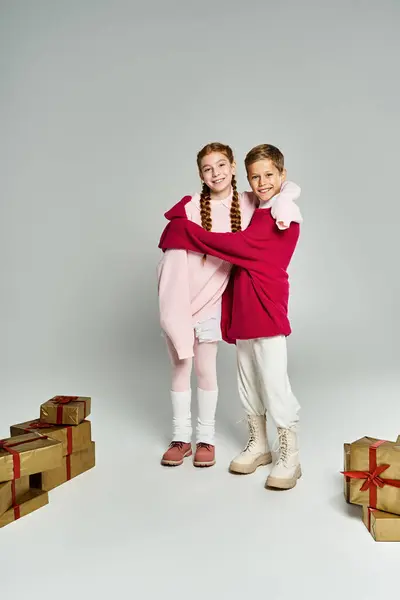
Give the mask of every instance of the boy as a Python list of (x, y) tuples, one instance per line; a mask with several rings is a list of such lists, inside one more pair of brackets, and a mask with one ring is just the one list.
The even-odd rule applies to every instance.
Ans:
[(273, 218), (274, 207), (282, 185), (286, 178), (283, 155), (278, 148), (270, 145), (262, 145), (254, 148), (247, 154), (245, 161), (247, 176), (258, 205), (248, 229), (237, 233), (215, 233), (207, 231), (186, 219), (176, 218), (168, 224), (161, 237), (159, 245), (160, 249), (181, 248), (218, 257), (236, 266), (231, 282), (224, 295), (221, 326), (225, 340), (237, 345), (238, 381), (239, 394), (247, 416), (250, 435), (245, 449), (231, 462), (230, 471), (237, 473), (253, 473), (257, 467), (272, 462), (266, 431), (266, 411), (278, 429), (279, 447), (278, 458), (266, 482), (266, 487), (289, 489), (295, 486), (301, 474), (297, 434), (299, 405), (292, 391), (287, 373), (287, 357), (286, 338), (291, 332), (288, 316), (289, 287), (287, 269), (298, 241), (301, 217), (293, 218), (293, 210), (277, 222)]

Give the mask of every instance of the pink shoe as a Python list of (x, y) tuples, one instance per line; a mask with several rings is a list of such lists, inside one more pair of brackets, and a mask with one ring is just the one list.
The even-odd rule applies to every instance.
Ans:
[(215, 458), (215, 446), (201, 442), (196, 445), (196, 452), (194, 457), (194, 461), (193, 463), (195, 467), (210, 467), (214, 465), (216, 461)]
[(178, 466), (182, 464), (185, 458), (192, 455), (192, 448), (190, 443), (186, 443), (178, 441), (173, 441), (167, 450), (162, 457), (161, 464), (167, 466)]

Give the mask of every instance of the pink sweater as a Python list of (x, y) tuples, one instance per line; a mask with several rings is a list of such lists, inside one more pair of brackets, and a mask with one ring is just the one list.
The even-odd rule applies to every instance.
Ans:
[[(194, 337), (194, 328), (196, 323), (220, 315), (222, 296), (227, 286), (232, 266), (224, 260), (208, 255), (205, 263), (203, 263), (201, 254), (178, 249), (172, 249), (165, 252), (158, 266), (158, 291), (161, 328), (170, 339), (180, 359), (193, 357)], [(291, 221), (302, 221), (298, 208), (293, 201), (300, 197), (300, 187), (291, 182), (285, 182), (279, 195), (275, 197), (271, 213), (277, 221), (284, 221), (284, 227), (288, 227)], [(231, 231), (230, 220), (230, 211), (232, 196), (223, 201), (212, 201), (212, 232), (227, 232)], [(256, 208), (257, 200), (253, 193), (246, 192), (240, 195), (242, 230), (246, 229)], [(200, 206), (200, 196), (196, 193), (185, 206), (186, 215), (189, 220), (201, 225)], [(180, 202), (164, 215), (169, 221), (181, 215), (177, 213), (183, 208)]]

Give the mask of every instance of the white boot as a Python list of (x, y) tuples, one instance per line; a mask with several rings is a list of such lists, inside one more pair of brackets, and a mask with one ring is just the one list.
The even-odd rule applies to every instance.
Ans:
[(248, 415), (249, 439), (246, 446), (242, 452), (232, 460), (229, 469), (232, 473), (247, 474), (253, 473), (259, 466), (266, 465), (272, 462), (272, 458), (267, 439), (266, 422), (265, 415)]
[(264, 486), (281, 489), (290, 489), (294, 487), (301, 476), (301, 468), (299, 458), (298, 437), (296, 431), (293, 429), (278, 428), (279, 456), (268, 477)]

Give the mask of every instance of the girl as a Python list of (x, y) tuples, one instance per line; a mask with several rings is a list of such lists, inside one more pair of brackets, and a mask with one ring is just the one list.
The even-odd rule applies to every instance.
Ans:
[[(218, 396), (216, 365), (218, 343), (221, 339), (221, 301), (229, 280), (231, 265), (223, 259), (180, 249), (170, 249), (165, 252), (158, 268), (158, 289), (161, 327), (165, 335), (172, 368), (171, 398), (173, 417), (173, 432), (172, 441), (162, 458), (162, 465), (175, 466), (183, 463), (184, 458), (192, 455), (191, 393), (190, 380), (193, 358), (197, 381), (198, 415), (196, 433), (196, 450), (193, 465), (206, 468), (215, 464), (215, 418)], [(172, 220), (182, 217), (202, 226), (203, 230), (218, 232), (239, 232), (247, 227), (256, 207), (255, 196), (249, 193), (238, 195), (235, 176), (236, 167), (231, 147), (219, 143), (207, 144), (197, 155), (197, 164), (200, 178), (203, 183), (201, 194), (184, 198), (165, 215), (167, 219)], [(287, 214), (300, 194), (300, 188), (293, 183), (287, 182), (279, 194), (280, 200), (275, 206), (275, 218), (280, 222), (279, 214)]]

